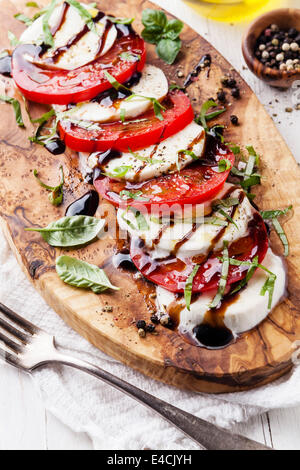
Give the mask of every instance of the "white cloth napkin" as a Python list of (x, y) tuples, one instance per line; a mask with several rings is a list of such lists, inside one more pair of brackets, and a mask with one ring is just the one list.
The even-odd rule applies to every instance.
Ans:
[[(293, 406), (300, 404), (300, 367), (296, 367), (290, 375), (267, 386), (253, 391), (215, 396), (185, 392), (152, 380), (114, 360), (92, 346), (67, 326), (60, 318), (43, 300), (23, 274), (4, 237), (0, 231), (0, 301), (55, 336), (58, 344), (68, 352), (94, 363), (146, 391), (191, 413), (225, 427), (229, 427), (252, 416), (273, 408)], [(128, 450), (149, 448), (159, 450), (175, 449), (188, 450), (198, 448), (194, 443), (162, 419), (133, 400), (100, 381), (73, 369), (55, 366), (34, 372), (33, 379), (39, 389), (47, 409), (75, 431), (88, 433), (93, 440), (95, 448), (100, 449)]]

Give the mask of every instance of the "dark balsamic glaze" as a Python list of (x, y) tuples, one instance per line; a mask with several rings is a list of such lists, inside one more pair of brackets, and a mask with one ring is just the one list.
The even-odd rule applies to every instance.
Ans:
[(201, 57), (201, 58), (198, 63), (195, 67), (192, 72), (189, 73), (184, 83), (184, 88), (187, 88), (194, 80), (199, 74), (202, 69), (207, 67), (208, 69), (208, 75), (209, 73), (209, 69), (211, 65), (211, 56), (210, 54), (206, 54)]
[(210, 349), (215, 349), (222, 348), (228, 345), (232, 342), (234, 338), (232, 332), (228, 328), (224, 327), (216, 327), (206, 323), (198, 325), (192, 330), (198, 342), (203, 346)]
[(107, 106), (107, 107), (111, 106), (116, 102), (125, 98), (131, 95), (133, 93), (129, 90), (126, 90), (126, 88), (130, 88), (135, 85), (139, 83), (141, 76), (141, 72), (135, 72), (127, 82), (117, 90), (113, 87), (101, 93), (91, 100), (97, 102), (103, 106)]
[(3, 76), (11, 77), (11, 56), (8, 55), (3, 57), (0, 60), (0, 74), (5, 75)]
[(51, 153), (54, 155), (58, 155), (64, 153), (66, 148), (66, 146), (64, 142), (61, 139), (57, 138), (55, 139), (51, 139), (49, 142), (45, 144), (45, 148)]
[(94, 190), (90, 190), (85, 194), (81, 197), (70, 204), (66, 210), (65, 215), (66, 216), (84, 215), (89, 216), (94, 216), (98, 207), (99, 203), (99, 197), (98, 193)]
[(129, 250), (130, 249), (124, 248), (117, 253), (113, 255), (112, 259), (112, 263), (115, 268), (121, 268), (128, 271), (134, 272), (138, 271), (134, 264), (131, 258)]

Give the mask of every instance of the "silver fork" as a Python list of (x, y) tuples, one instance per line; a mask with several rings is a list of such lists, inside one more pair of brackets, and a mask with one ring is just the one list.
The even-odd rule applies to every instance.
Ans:
[(203, 420), (169, 404), (149, 394), (125, 381), (94, 365), (80, 359), (66, 355), (58, 351), (55, 345), (55, 338), (23, 318), (1, 303), (0, 304), (0, 348), (0, 353), (6, 362), (26, 372), (31, 373), (36, 369), (52, 364), (61, 364), (81, 370), (111, 385), (156, 412), (162, 417), (175, 426), (204, 449), (209, 450), (271, 450), (270, 448), (247, 438), (230, 432)]

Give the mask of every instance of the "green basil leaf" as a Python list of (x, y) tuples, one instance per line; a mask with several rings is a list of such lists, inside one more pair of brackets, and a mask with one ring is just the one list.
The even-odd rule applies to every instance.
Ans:
[(56, 270), (59, 277), (66, 283), (75, 287), (87, 289), (91, 289), (94, 293), (99, 294), (108, 289), (119, 290), (119, 288), (111, 284), (104, 271), (97, 266), (69, 256), (64, 255), (56, 258)]
[(16, 99), (9, 97), (5, 95), (0, 95), (0, 100), (1, 100), (12, 105), (14, 111), (17, 124), (20, 127), (25, 127), (22, 116), (20, 104)]
[(31, 19), (25, 15), (20, 13), (18, 13), (14, 15), (14, 19), (15, 18), (20, 21), (24, 23), (28, 26), (32, 24), (32, 19)]
[(192, 292), (193, 282), (194, 278), (196, 275), (200, 266), (198, 263), (197, 265), (195, 265), (192, 271), (188, 277), (185, 284), (184, 292), (184, 296), (187, 309), (188, 310), (190, 311), (190, 307)]
[(192, 157), (192, 159), (196, 160), (200, 158), (196, 155), (195, 154), (195, 153), (191, 151), (186, 149), (187, 150), (180, 150), (179, 149), (178, 154), (182, 153), (188, 155)]
[[(205, 119), (206, 121), (213, 119), (226, 111), (226, 108), (223, 108), (219, 110), (217, 110), (213, 112), (207, 113), (205, 114)], [(218, 126), (218, 127), (221, 127), (221, 126)], [(224, 126), (222, 126), (224, 128)]]
[(128, 52), (123, 52), (118, 56), (122, 59), (120, 60), (131, 62), (136, 62), (140, 60), (141, 58), (142, 57), (138, 54), (136, 54)]
[(56, 221), (52, 222), (45, 228), (25, 228), (26, 231), (33, 231), (41, 233), (42, 237), (49, 245), (59, 247), (67, 247), (84, 245), (94, 240), (103, 228), (105, 224), (105, 220), (83, 215), (78, 215), (76, 216), (64, 217)]
[(182, 91), (186, 89), (182, 86), (180, 86), (176, 84), (171, 84), (169, 87), (169, 89), (170, 91), (175, 90), (182, 90)]
[(242, 187), (244, 189), (260, 184), (261, 180), (261, 179), (260, 175), (253, 174), (253, 175), (249, 177), (243, 181), (240, 182), (240, 184)]
[(162, 163), (162, 160), (151, 158), (153, 157), (144, 157), (139, 154), (140, 153), (134, 152), (128, 147), (128, 149), (132, 156), (138, 160), (148, 163), (152, 165), (153, 164), (157, 164)]
[(276, 279), (276, 275), (274, 274), (270, 274), (270, 275), (266, 280), (261, 290), (260, 295), (263, 296), (264, 296), (267, 291), (269, 295), (268, 304), (268, 309), (271, 309), (272, 305), (272, 301), (273, 295)]
[(293, 206), (291, 205), (286, 208), (282, 210), (274, 210), (260, 211), (260, 213), (263, 219), (266, 220), (270, 219), (277, 218), (284, 215), (291, 210), (292, 210)]
[[(39, 185), (50, 192), (49, 196), (48, 197), (51, 203), (55, 206), (57, 206), (61, 204), (63, 199), (63, 193), (64, 177), (63, 168), (64, 167), (60, 166), (61, 178), (59, 185), (52, 187), (44, 183), (39, 179), (37, 170), (35, 169), (33, 173)], [(39, 125), (42, 126), (43, 124)], [(36, 142), (39, 143), (41, 142)]]
[(209, 101), (204, 102), (201, 108), (199, 116), (198, 115), (195, 119), (195, 121), (197, 124), (201, 124), (206, 131), (208, 131), (208, 127), (206, 121), (206, 115), (208, 110), (212, 107), (216, 107), (217, 105), (217, 103), (216, 102), (212, 100), (207, 100)]
[(259, 156), (254, 149), (253, 146), (246, 146), (246, 148), (249, 154), (249, 156), (251, 156), (255, 157), (255, 165), (258, 166), (259, 166), (260, 158)]
[(134, 19), (135, 18), (124, 18), (108, 16), (108, 18), (112, 23), (119, 24), (128, 25), (133, 23)]
[(237, 145), (233, 143), (227, 143), (224, 145), (227, 145), (230, 149), (234, 155), (237, 155), (241, 153), (241, 148)]
[(167, 22), (163, 32), (163, 37), (169, 39), (174, 40), (178, 38), (182, 30), (184, 25), (183, 22), (177, 19), (172, 19)]
[(149, 201), (149, 198), (143, 197), (143, 192), (141, 191), (137, 191), (133, 192), (126, 190), (122, 190), (119, 194), (120, 197), (125, 200), (132, 199), (140, 201)]
[(147, 230), (149, 230), (149, 227), (147, 222), (143, 214), (139, 211), (134, 208), (130, 207), (128, 208), (133, 212), (137, 223), (138, 229), (142, 231)]
[(217, 199), (213, 201), (213, 209), (216, 210), (220, 207), (222, 206), (227, 208), (230, 207), (237, 205), (240, 203), (238, 198), (231, 198), (229, 197), (225, 199)]
[(178, 38), (174, 40), (170, 39), (160, 39), (156, 47), (156, 51), (159, 57), (163, 60), (168, 64), (173, 64), (180, 50), (181, 46), (181, 40)]
[(289, 246), (286, 234), (285, 234), (284, 230), (279, 222), (277, 218), (272, 218), (272, 223), (276, 232), (280, 239), (283, 245), (284, 249), (284, 256), (288, 256), (289, 252)]
[(133, 168), (132, 167), (128, 165), (129, 166), (122, 165), (121, 166), (114, 168), (110, 174), (108, 174), (106, 175), (112, 178), (120, 178), (125, 176), (129, 169)]
[(35, 119), (31, 119), (31, 118), (29, 115), (31, 123), (37, 123), (41, 124), (47, 122), (51, 117), (55, 115), (55, 113), (54, 109), (51, 109), (51, 110), (45, 113), (39, 118)]
[(10, 42), (11, 46), (15, 47), (16, 46), (20, 43), (16, 36), (10, 31), (8, 31), (8, 38)]
[(35, 2), (27, 2), (26, 5), (26, 7), (39, 8), (38, 4)]
[(254, 263), (250, 266), (244, 279), (243, 278), (233, 291), (230, 292), (230, 294), (234, 294), (238, 292), (240, 290), (247, 284), (254, 274), (257, 268), (258, 262), (258, 256), (257, 256), (253, 259), (252, 263)]
[(161, 37), (161, 35), (159, 31), (158, 33), (149, 29), (144, 29), (141, 34), (142, 38), (148, 43), (153, 44), (157, 44), (157, 43)]
[(56, 6), (56, 0), (52, 0), (50, 5), (47, 9), (43, 16), (43, 32), (44, 38), (43, 40), (44, 44), (48, 45), (48, 46), (52, 47), (54, 46), (54, 42), (50, 28), (49, 24), (49, 20)]
[(126, 112), (124, 108), (121, 108), (120, 111), (120, 119), (123, 124), (125, 121), (125, 119), (126, 115), (125, 117)]
[(151, 29), (156, 32), (163, 31), (167, 23), (167, 18), (164, 12), (159, 10), (146, 8), (148, 9), (143, 9), (142, 16), (142, 23), (146, 29)]
[(214, 225), (219, 226), (228, 226), (228, 222), (216, 216), (213, 216), (209, 217), (204, 217), (203, 219), (203, 223), (206, 224)]
[(78, 12), (82, 19), (83, 19), (90, 30), (96, 33), (96, 30), (92, 15), (91, 15), (85, 7), (75, 0), (66, 0), (67, 3), (73, 7), (77, 9)]
[(216, 308), (222, 299), (224, 295), (226, 287), (229, 268), (230, 263), (229, 262), (228, 245), (228, 241), (223, 241), (223, 258), (221, 276), (219, 282), (217, 294), (215, 296), (210, 305), (210, 308)]
[(228, 171), (231, 167), (231, 162), (227, 159), (220, 159), (218, 163), (218, 172), (223, 172)]

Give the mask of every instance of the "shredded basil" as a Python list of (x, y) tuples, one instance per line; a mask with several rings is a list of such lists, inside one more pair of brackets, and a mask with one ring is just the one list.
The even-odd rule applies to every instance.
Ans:
[(32, 23), (34, 21), (25, 15), (21, 13), (18, 13), (14, 15), (14, 19), (15, 18), (19, 21), (23, 22), (24, 23), (28, 26), (30, 26)]
[(175, 90), (180, 90), (184, 91), (185, 89), (185, 88), (176, 84), (171, 84), (169, 87), (169, 89), (170, 91)]
[(39, 8), (38, 4), (37, 3), (33, 1), (34, 2), (28, 2), (26, 3), (26, 7)]
[(1, 100), (12, 105), (14, 111), (17, 124), (20, 127), (25, 127), (23, 120), (22, 115), (20, 104), (16, 99), (9, 97), (5, 95), (0, 95), (0, 100)]
[(78, 2), (75, 0), (66, 0), (67, 3), (69, 3), (69, 5), (75, 8), (78, 12), (81, 17), (85, 22), (89, 29), (94, 32), (97, 33), (96, 30), (92, 15), (89, 13), (87, 9)]
[(56, 6), (56, 0), (52, 0), (50, 5), (46, 10), (43, 16), (43, 33), (44, 37), (43, 40), (44, 44), (48, 45), (48, 46), (52, 47), (54, 46), (54, 42), (52, 34), (50, 28), (49, 24), (49, 20)]
[(148, 201), (149, 199), (143, 196), (143, 192), (141, 191), (137, 191), (133, 192), (126, 190), (122, 190), (119, 194), (119, 196), (123, 199), (127, 200), (128, 199), (132, 199), (140, 201)]
[(182, 153), (186, 155), (188, 155), (192, 157), (192, 159), (197, 160), (199, 157), (192, 151), (185, 149), (183, 149), (178, 151), (178, 154)]
[(60, 184), (54, 187), (48, 185), (44, 183), (39, 179), (37, 170), (35, 168), (34, 173), (34, 175), (36, 179), (40, 186), (44, 188), (48, 191), (50, 191), (50, 193), (48, 197), (51, 203), (55, 206), (57, 206), (61, 204), (63, 199), (63, 193), (64, 177), (63, 168), (64, 167), (60, 166), (61, 179)]
[(15, 36), (13, 32), (9, 31), (8, 32), (8, 38), (10, 42), (11, 46), (15, 47), (16, 46), (20, 43), (16, 36)]
[(152, 165), (153, 164), (157, 164), (162, 163), (162, 160), (154, 159), (150, 157), (144, 157), (139, 154), (140, 153), (134, 152), (128, 147), (128, 149), (132, 156), (138, 160), (148, 163)]
[(139, 54), (135, 54), (130, 52), (123, 52), (118, 56), (122, 59), (120, 60), (131, 62), (135, 62), (141, 59), (141, 56)]
[(125, 176), (128, 171), (129, 170), (133, 167), (129, 165), (121, 165), (121, 166), (114, 168), (111, 173), (105, 173), (105, 175), (110, 177), (113, 178), (121, 178)]
[(192, 292), (193, 282), (196, 275), (199, 269), (200, 265), (198, 264), (196, 265), (195, 265), (192, 271), (188, 277), (185, 284), (184, 291), (184, 296), (187, 309), (188, 310), (190, 311), (190, 307)]
[(292, 210), (293, 206), (291, 205), (286, 208), (282, 210), (273, 210), (261, 211), (260, 213), (263, 219), (266, 220), (277, 218), (284, 215), (291, 210)]
[(279, 222), (277, 218), (273, 218), (272, 221), (272, 223), (276, 232), (278, 235), (283, 245), (284, 249), (284, 256), (288, 256), (289, 252), (289, 246), (286, 234), (285, 234), (284, 230)]
[(254, 274), (258, 265), (258, 256), (256, 256), (253, 260), (252, 265), (250, 265), (246, 275), (245, 278), (240, 281), (240, 283), (229, 293), (233, 294), (237, 293), (240, 290), (247, 284)]
[(230, 161), (227, 159), (220, 159), (218, 163), (218, 172), (223, 172), (228, 171), (231, 167), (232, 166)]
[(208, 113), (208, 110), (213, 107), (217, 107), (217, 103), (216, 102), (212, 100), (207, 100), (209, 101), (204, 102), (201, 108), (199, 116), (198, 115), (195, 119), (195, 123), (203, 125), (201, 126), (205, 129), (206, 133), (209, 129), (207, 125), (207, 121), (216, 117), (226, 111), (226, 107), (219, 110), (217, 110), (213, 112)]
[(219, 282), (218, 289), (217, 293), (211, 303), (210, 306), (211, 309), (216, 308), (222, 299), (224, 295), (226, 287), (228, 274), (229, 270), (229, 266), (228, 241), (223, 240), (223, 254), (222, 267), (221, 276)]
[(108, 16), (108, 19), (113, 23), (127, 25), (132, 24), (134, 20), (134, 18), (122, 18), (118, 17)]

